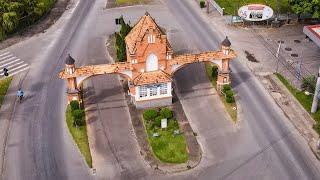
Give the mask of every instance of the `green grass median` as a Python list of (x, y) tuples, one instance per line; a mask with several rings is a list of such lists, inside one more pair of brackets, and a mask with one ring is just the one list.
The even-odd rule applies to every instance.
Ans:
[[(223, 94), (219, 93), (218, 93), (221, 100), (224, 105), (225, 108), (228, 113), (233, 121), (235, 122), (237, 121), (237, 107), (236, 102), (227, 102), (227, 101)], [(210, 63), (205, 63), (206, 72), (208, 77), (212, 84), (215, 89), (217, 88), (217, 82), (216, 84), (217, 79), (214, 75), (213, 77), (213, 65)], [(235, 107), (236, 109), (234, 109)]]
[(66, 120), (68, 128), (71, 134), (81, 153), (84, 157), (89, 167), (92, 168), (92, 159), (90, 151), (87, 133), (86, 124), (79, 126), (75, 126), (74, 123), (74, 119), (70, 105), (67, 106), (66, 115)]
[(0, 82), (0, 109), (1, 107), (1, 106), (3, 102), (5, 96), (10, 85), (13, 78), (11, 77), (7, 77), (9, 78), (1, 79)]
[(316, 124), (314, 127), (318, 134), (320, 134), (320, 110), (313, 114), (311, 113), (311, 109), (313, 100), (313, 96), (311, 95), (306, 95), (304, 92), (297, 89), (289, 83), (287, 79), (280, 74), (279, 73), (275, 73), (275, 74), (277, 77), (286, 87), (291, 93), (299, 102), (305, 109), (313, 118), (316, 122)]
[[(166, 129), (162, 129), (159, 120), (163, 119), (159, 113), (155, 113), (154, 112), (155, 116), (150, 118), (144, 118), (144, 125), (147, 132), (148, 139), (149, 145), (150, 145), (155, 156), (161, 161), (167, 163), (176, 163), (174, 164), (184, 163), (188, 160), (188, 156), (186, 140), (184, 134), (179, 129), (179, 124), (177, 120), (172, 118), (173, 117), (168, 118), (168, 125)], [(153, 109), (149, 109), (144, 112), (144, 114), (149, 111), (157, 112)], [(175, 131), (178, 132), (175, 135)]]

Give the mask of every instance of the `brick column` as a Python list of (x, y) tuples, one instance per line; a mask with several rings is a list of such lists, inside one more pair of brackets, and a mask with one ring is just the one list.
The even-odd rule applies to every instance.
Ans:
[[(70, 101), (75, 100), (79, 101), (81, 103), (80, 91), (79, 90), (77, 86), (76, 77), (69, 77), (71, 78), (67, 78), (67, 93), (68, 103), (70, 103)], [(66, 65), (65, 69), (65, 73), (71, 75), (75, 72), (75, 60), (69, 55), (66, 60), (65, 65)]]

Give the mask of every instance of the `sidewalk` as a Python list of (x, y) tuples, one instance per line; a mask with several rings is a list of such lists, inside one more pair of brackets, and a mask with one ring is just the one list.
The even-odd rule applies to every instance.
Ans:
[[(203, 19), (207, 19), (211, 27), (217, 31), (229, 37), (231, 41), (233, 49), (237, 52), (238, 58), (236, 59), (247, 66), (253, 74), (259, 78), (264, 86), (268, 91), (275, 101), (298, 131), (308, 143), (311, 149), (318, 159), (320, 159), (320, 152), (316, 150), (316, 142), (319, 136), (312, 128), (314, 121), (310, 115), (280, 81), (272, 74), (275, 72), (277, 64), (277, 60), (273, 51), (274, 47), (269, 43), (262, 43), (261, 39), (266, 41), (262, 35), (258, 33), (253, 28), (239, 27), (228, 24), (228, 19), (231, 16), (220, 16), (217, 11), (213, 11), (208, 15), (205, 10), (202, 10)], [(290, 72), (288, 72), (284, 66), (279, 66), (279, 71), (286, 76), (290, 76)], [(246, 51), (253, 55), (256, 58), (257, 62), (249, 61)]]

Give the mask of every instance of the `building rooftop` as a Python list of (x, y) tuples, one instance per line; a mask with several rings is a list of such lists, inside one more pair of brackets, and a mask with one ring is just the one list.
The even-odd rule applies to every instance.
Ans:
[[(160, 26), (157, 25), (155, 21), (150, 15), (147, 11), (144, 16), (140, 18), (140, 19), (134, 26), (127, 36), (125, 38), (126, 43), (128, 47), (130, 54), (134, 54), (136, 50), (136, 48), (137, 42), (141, 42), (143, 38), (148, 31), (149, 29), (153, 29), (157, 31), (159, 34), (164, 35), (165, 35), (165, 33)], [(168, 50), (171, 50), (171, 47), (169, 43), (167, 41), (167, 46)]]
[(136, 85), (154, 84), (160, 83), (171, 82), (172, 80), (171, 76), (165, 72), (161, 70), (157, 70), (159, 71), (145, 72), (140, 74), (135, 78), (133, 80), (133, 84)]

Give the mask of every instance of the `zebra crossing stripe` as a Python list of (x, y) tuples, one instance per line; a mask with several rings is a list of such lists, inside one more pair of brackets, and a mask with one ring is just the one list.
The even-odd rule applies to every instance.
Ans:
[(4, 73), (2, 70), (3, 68), (7, 68), (8, 69), (9, 77), (19, 73), (26, 70), (30, 68), (30, 66), (22, 60), (15, 56), (9, 52), (3, 52), (5, 53), (0, 54), (0, 79), (4, 78)]
[(0, 61), (5, 60), (9, 58), (16, 58), (12, 55), (7, 55), (7, 56), (0, 58)]
[(0, 58), (1, 57), (5, 55), (10, 54), (10, 52), (6, 52), (2, 54), (0, 54)]
[[(25, 62), (21, 61), (19, 62), (18, 62), (14, 64), (11, 63), (11, 62), (6, 65), (2, 65), (4, 66), (0, 65), (0, 69), (4, 68), (4, 67), (8, 69), (9, 69)], [(8, 64), (12, 64), (13, 65), (11, 65)], [(8, 65), (9, 65), (10, 66), (6, 66)]]
[[(0, 62), (0, 67), (4, 67), (8, 65), (12, 64), (18, 61), (20, 61), (20, 59), (17, 59), (15, 60), (5, 64), (1, 64)], [(23, 62), (22, 60), (21, 62)]]
[[(23, 65), (16, 67), (12, 69), (9, 69), (8, 73), (10, 74), (10, 72), (12, 72), (21, 68), (28, 66), (28, 64), (23, 64)], [(4, 75), (3, 71), (0, 75)]]

